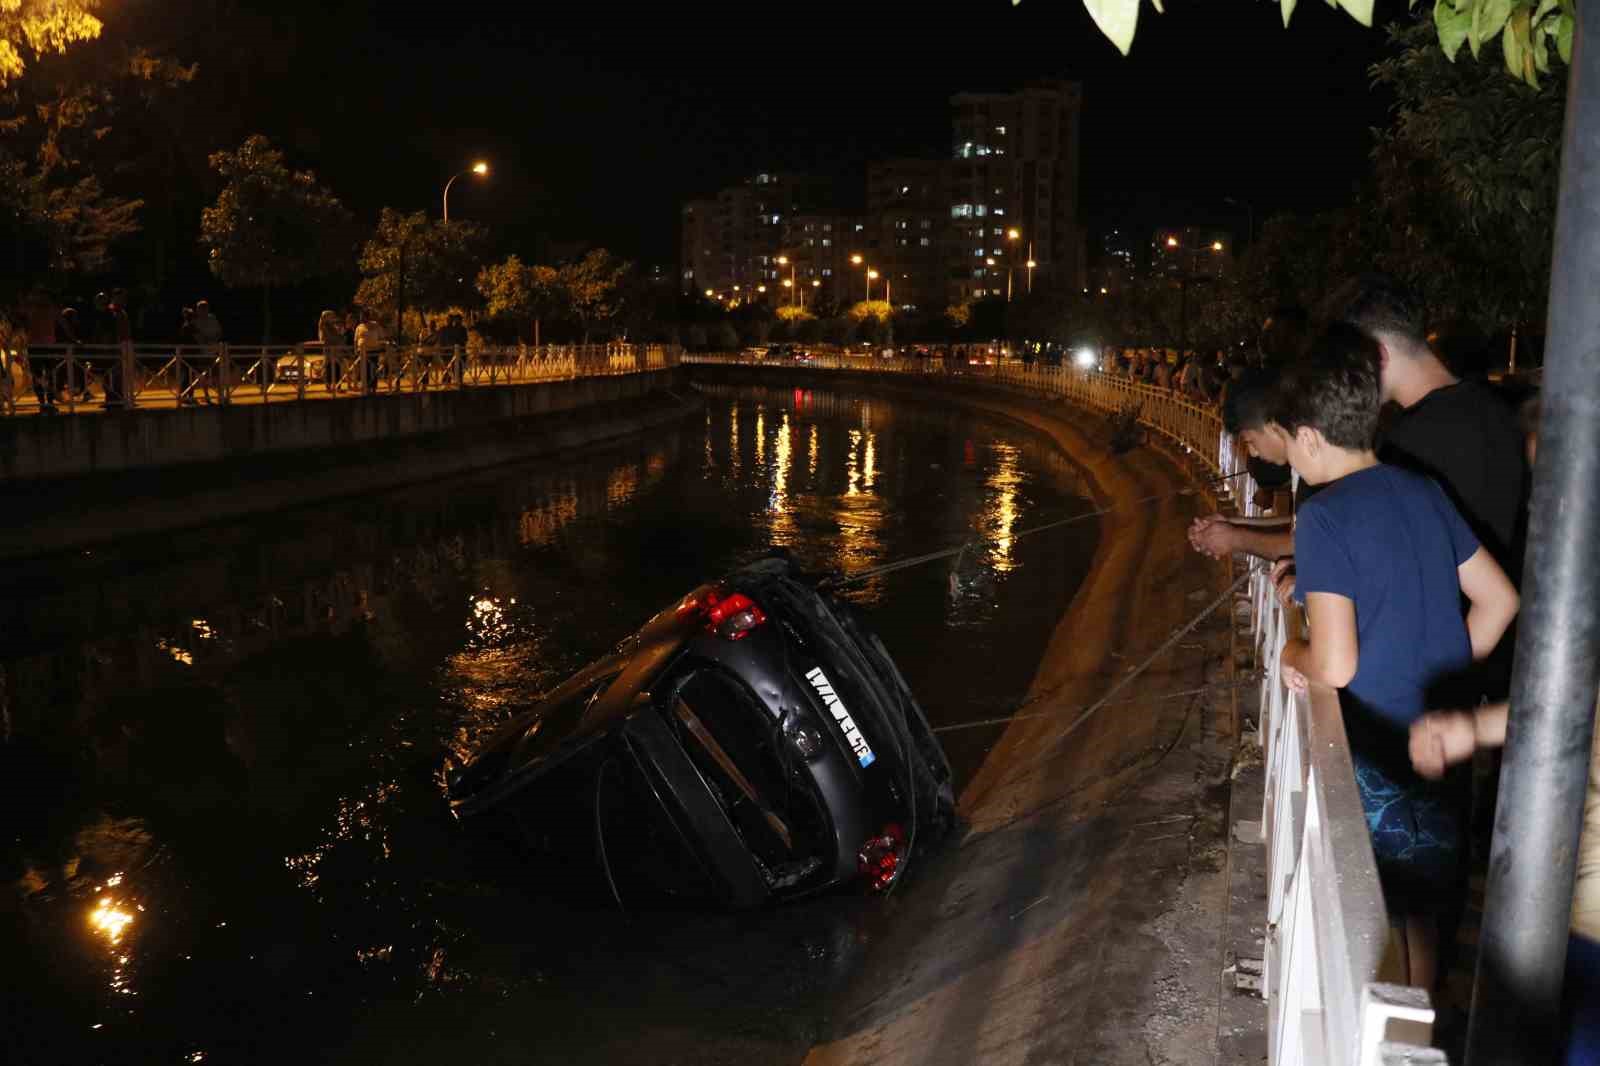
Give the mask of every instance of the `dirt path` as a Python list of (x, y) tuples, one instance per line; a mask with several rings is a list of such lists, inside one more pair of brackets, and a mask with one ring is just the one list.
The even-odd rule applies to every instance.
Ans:
[(1202, 505), (1197, 496), (1171, 496), (1189, 484), (1176, 466), (1151, 447), (1114, 457), (1088, 418), (1065, 406), (1057, 417), (1021, 403), (981, 400), (976, 404), (1021, 420), (1049, 434), (1080, 465), (1097, 504), (1109, 508), (1089, 574), (1053, 635), (1031, 690), (1050, 694), (1030, 711), (1060, 709), (1062, 715), (1015, 722), (1006, 730), (960, 799), (970, 829), (897, 897), (864, 970), (829, 1017), (827, 1037), (805, 1060), (814, 1066), (854, 1063), (1139, 1063), (1214, 1062), (1224, 894), (1226, 780), (1233, 743), (1226, 692), (1184, 699), (1150, 699), (1226, 676), (1227, 612), (1220, 611), (1097, 714), (1069, 734), (1076, 708), (1089, 704), (1225, 587), (1224, 571), (1189, 551), (1183, 529)]

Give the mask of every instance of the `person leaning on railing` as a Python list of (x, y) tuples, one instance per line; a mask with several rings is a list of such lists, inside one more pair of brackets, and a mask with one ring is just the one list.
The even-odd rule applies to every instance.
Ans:
[[(1385, 899), (1403, 954), (1407, 983), (1430, 990), (1437, 981), (1440, 926), (1457, 912), (1465, 884), (1464, 791), (1427, 783), (1413, 771), (1407, 753), (1407, 731), (1426, 710), (1429, 689), (1490, 654), (1518, 610), (1518, 595), (1504, 572), (1435, 482), (1419, 474), (1379, 462), (1373, 448), (1379, 412), (1378, 353), (1375, 343), (1351, 326), (1334, 326), (1316, 342), (1307, 360), (1284, 375), (1275, 418), (1288, 434), (1287, 457), (1302, 479), (1323, 487), (1297, 514), (1294, 539), (1298, 600), (1306, 606), (1310, 638), (1288, 640), (1280, 655), (1282, 681), (1293, 691), (1305, 692), (1311, 682), (1341, 689), (1341, 709)], [(1465, 620), (1460, 613), (1463, 595), (1470, 605)]]
[[(1282, 466), (1287, 460), (1287, 436), (1270, 416), (1278, 376), (1275, 371), (1248, 367), (1233, 384), (1222, 410), (1223, 427), (1245, 448), (1251, 459), (1274, 466)], [(1188, 531), (1189, 542), (1196, 551), (1214, 558), (1223, 558), (1239, 552), (1270, 560), (1291, 556), (1293, 552), (1292, 518), (1286, 515), (1257, 519), (1211, 514), (1194, 520)]]
[[(1597, 718), (1573, 896), (1573, 907), (1567, 966), (1566, 996), (1569, 1015), (1567, 1066), (1595, 1066), (1600, 1063), (1600, 701), (1597, 701)], [(1501, 748), (1505, 745), (1510, 703), (1502, 701), (1471, 710), (1432, 711), (1412, 724), (1409, 736), (1409, 753), (1414, 769), (1426, 779), (1441, 779), (1450, 767), (1470, 761), (1476, 751)], [(1537, 423), (1528, 426), (1526, 449), (1527, 464), (1531, 469), (1538, 450)], [(1531, 423), (1538, 404), (1535, 398), (1524, 407)]]

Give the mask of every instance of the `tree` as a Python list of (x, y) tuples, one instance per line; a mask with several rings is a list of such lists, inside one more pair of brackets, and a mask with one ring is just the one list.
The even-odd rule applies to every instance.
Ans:
[(27, 66), (25, 52), (36, 58), (51, 53), (63, 53), (73, 44), (99, 37), (104, 24), (92, 13), (99, 5), (97, 0), (0, 0), (0, 89), (20, 78)]
[(622, 282), (632, 269), (632, 264), (617, 259), (604, 249), (594, 249), (576, 262), (563, 265), (558, 272), (568, 305), (581, 327), (583, 343), (588, 343), (593, 330), (609, 323), (620, 310), (618, 297)]
[(247, 139), (238, 150), (215, 152), (210, 159), (211, 168), (226, 181), (215, 203), (202, 211), (201, 238), (212, 273), (230, 288), (260, 288), (262, 298), (264, 343), (271, 342), (270, 290), (338, 271), (348, 258), (350, 217), (340, 201), (308, 171), (291, 171), (266, 137), (257, 134)]
[(358, 262), (363, 277), (353, 302), (374, 314), (402, 318), (404, 309), (438, 313), (454, 307), (475, 308), (482, 302), (475, 286), (481, 268), (488, 236), (482, 228), (470, 222), (435, 222), (424, 211), (406, 214), (384, 207), (372, 237), (364, 243)]
[[(1464, 43), (1477, 58), (1483, 45), (1499, 38), (1506, 67), (1510, 74), (1536, 87), (1540, 76), (1551, 70), (1550, 51), (1552, 45), (1563, 63), (1570, 63), (1577, 0), (1434, 0), (1432, 11), (1434, 32), (1444, 56), (1453, 63)], [(1084, 0), (1085, 7), (1097, 26), (1125, 56), (1129, 52), (1136, 30), (1141, 0)], [(1374, 0), (1328, 0), (1330, 6), (1341, 7), (1364, 26), (1371, 27)], [(1279, 0), (1285, 28), (1289, 23), (1298, 0)], [(1161, 0), (1150, 0), (1158, 12), (1163, 10)], [(1410, 0), (1413, 9), (1420, 0)]]
[(538, 343), (541, 322), (557, 317), (565, 311), (565, 293), (557, 270), (548, 266), (525, 264), (513, 254), (502, 262), (485, 266), (476, 277), (476, 289), (483, 299), (487, 321), (483, 324), (487, 329)]

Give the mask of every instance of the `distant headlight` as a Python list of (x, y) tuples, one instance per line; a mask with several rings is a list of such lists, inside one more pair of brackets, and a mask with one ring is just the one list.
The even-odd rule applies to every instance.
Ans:
[(1074, 358), (1075, 364), (1081, 368), (1088, 369), (1093, 367), (1096, 361), (1095, 354), (1091, 349), (1086, 347), (1078, 349), (1075, 353)]

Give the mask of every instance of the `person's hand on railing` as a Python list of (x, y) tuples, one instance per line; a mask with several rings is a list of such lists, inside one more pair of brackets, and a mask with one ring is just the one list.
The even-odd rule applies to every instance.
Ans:
[(1305, 675), (1298, 669), (1294, 667), (1285, 659), (1280, 659), (1279, 673), (1281, 681), (1291, 692), (1303, 694), (1309, 691), (1309, 682)]
[(1270, 579), (1274, 587), (1276, 599), (1286, 611), (1293, 606), (1293, 596), (1296, 586), (1294, 560), (1294, 556), (1285, 556), (1275, 561), (1270, 572)]

